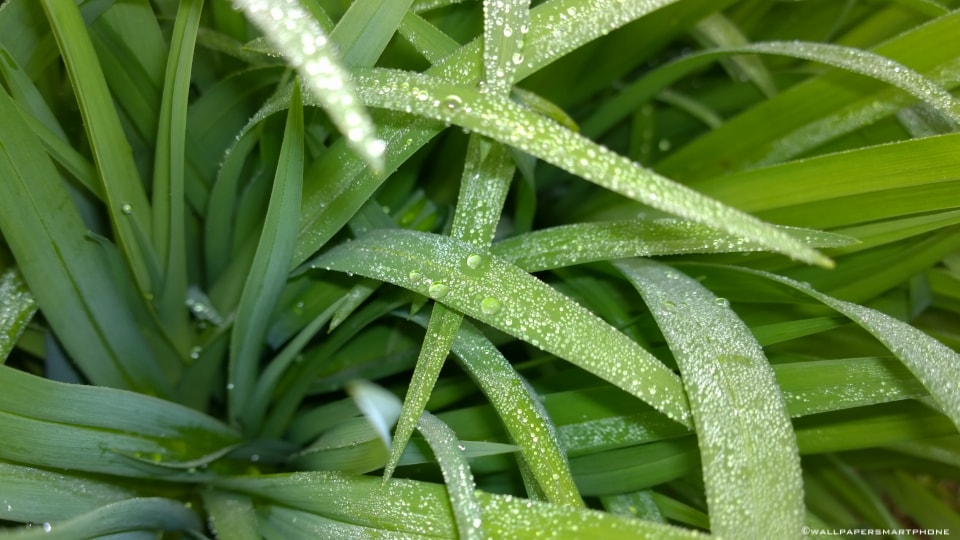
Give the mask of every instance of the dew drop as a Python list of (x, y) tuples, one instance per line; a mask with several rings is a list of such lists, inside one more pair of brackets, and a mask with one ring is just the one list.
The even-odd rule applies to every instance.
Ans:
[(477, 254), (472, 254), (467, 257), (466, 262), (467, 266), (472, 269), (476, 269), (479, 268), (483, 261), (481, 256)]
[(128, 215), (132, 214), (133, 210), (131, 205), (127, 203), (126, 203), (121, 206), (121, 210), (123, 214)]
[(229, 383), (226, 385), (226, 389), (229, 391), (230, 391), (234, 390), (235, 386), (233, 383)]
[(519, 53), (514, 53), (512, 56), (512, 60), (513, 64), (518, 65), (523, 63), (524, 59), (524, 58), (523, 54)]
[(452, 111), (457, 109), (462, 106), (463, 102), (459, 95), (451, 94), (444, 98), (441, 103), (444, 108)]
[(198, 346), (194, 346), (190, 351), (189, 355), (192, 360), (198, 360), (202, 351), (202, 347)]
[(662, 152), (666, 152), (670, 150), (672, 145), (671, 142), (667, 139), (660, 139), (658, 143), (658, 149)]
[(423, 276), (420, 272), (416, 271), (411, 271), (408, 275), (410, 280), (416, 282), (418, 282), (422, 280)]
[(52, 526), (49, 522), (45, 522), (42, 524), (43, 532), (48, 533), (52, 531)]
[(449, 292), (449, 288), (446, 284), (437, 282), (430, 285), (428, 289), (428, 294), (431, 298), (436, 299), (440, 299), (444, 297)]
[(513, 31), (511, 27), (509, 26), (505, 26), (503, 30), (503, 33), (504, 37), (510, 37), (513, 35)]
[(482, 312), (486, 315), (494, 315), (499, 312), (502, 306), (501, 301), (494, 297), (485, 297), (481, 302), (480, 307)]
[(730, 306), (730, 302), (726, 298), (718, 297), (714, 299), (714, 304), (718, 306), (724, 307), (728, 307)]

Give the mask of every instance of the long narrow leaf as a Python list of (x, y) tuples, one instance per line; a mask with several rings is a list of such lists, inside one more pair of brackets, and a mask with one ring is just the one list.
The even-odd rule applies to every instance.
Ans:
[(187, 131), (187, 107), (196, 38), (204, 0), (189, 0), (180, 4), (168, 56), (163, 98), (160, 110), (153, 182), (153, 223), (154, 245), (163, 271), (163, 282), (156, 293), (157, 314), (181, 348), (187, 349), (189, 338), (187, 312), (184, 306), (187, 288), (187, 261), (185, 231), (185, 159)]
[(299, 0), (283, 0), (271, 3), (249, 0), (233, 0), (264, 33), (268, 39), (280, 50), (298, 71), (303, 79), (328, 112), (353, 150), (357, 152), (372, 169), (379, 172), (384, 168), (383, 159), (384, 143), (375, 137), (375, 129), (370, 119), (356, 98), (351, 79), (336, 57), (329, 39), (307, 9), (302, 6)]
[(147, 269), (150, 247), (141, 244), (134, 230), (137, 226), (149, 236), (151, 228), (151, 211), (132, 156), (124, 150), (129, 148), (91, 41), (76, 3), (42, 0), (43, 5), (56, 38), (74, 89), (100, 175), (111, 221), (118, 234), (120, 245), (132, 269), (142, 293), (146, 294), (153, 290)]
[(725, 304), (693, 279), (667, 266), (640, 259), (618, 261), (617, 266), (637, 287), (661, 328), (680, 367), (698, 435), (712, 532), (720, 537), (743, 538), (785, 538), (797, 533), (803, 524), (804, 510), (799, 454), (787, 410), (771, 369), (760, 347), (744, 324)]
[(827, 258), (785, 233), (657, 174), (573, 132), (506, 99), (498, 98), (470, 88), (452, 85), (433, 77), (382, 70), (365, 70), (357, 73), (361, 99), (369, 105), (410, 112), (456, 124), (522, 150), (617, 193), (667, 212), (758, 242), (770, 249), (803, 261), (829, 267), (833, 264)]
[(836, 299), (819, 292), (800, 282), (770, 273), (738, 267), (736, 271), (754, 275), (778, 282), (813, 298), (834, 309), (864, 328), (900, 359), (929, 391), (935, 401), (954, 424), (960, 427), (960, 388), (957, 381), (960, 381), (960, 355), (916, 328), (885, 314), (863, 306)]
[(399, 26), (413, 0), (359, 0), (353, 2), (330, 34), (330, 39), (338, 45), (343, 63), (348, 66), (360, 66), (369, 67), (374, 65)]
[[(5, 92), (0, 91), (0, 115), (5, 119), (0, 125), (0, 175), (5, 179), (0, 184), (0, 228), (45, 316), (70, 354), (89, 378), (97, 384), (168, 394), (172, 378), (176, 376), (176, 359), (159, 358), (154, 355), (110, 278), (108, 267), (95, 246), (85, 235), (85, 226), (56, 170)], [(165, 368), (168, 379), (160, 369), (161, 360)]]
[(43, 539), (52, 540), (71, 540), (79, 538), (92, 538), (134, 531), (178, 531), (198, 533), (202, 528), (201, 523), (194, 512), (182, 503), (165, 498), (135, 498), (110, 504), (64, 522), (46, 523), (36, 527), (0, 531), (0, 539), (23, 540)]
[(239, 304), (231, 336), (228, 384), (228, 403), (231, 422), (241, 422), (247, 430), (258, 430), (266, 404), (252, 400), (263, 340), (269, 328), (269, 317), (287, 280), (295, 240), (300, 204), (304, 154), (303, 143), (304, 131), (302, 106), (298, 82), (295, 86), (280, 153), (280, 160), (273, 185), (267, 214), (255, 256)]
[[(454, 309), (559, 356), (621, 387), (654, 406), (678, 422), (688, 423), (690, 414), (679, 379), (662, 364), (634, 342), (577, 304), (521, 270), (491, 255), (480, 252), (469, 245), (449, 238), (403, 230), (378, 230), (350, 243), (339, 246), (311, 262), (312, 267), (356, 273), (396, 284), (426, 294)], [(590, 344), (572, 337), (589, 334), (593, 338)]]
[[(631, 220), (591, 223), (581, 223), (544, 229), (506, 239), (493, 245), (492, 252), (531, 272), (557, 268), (595, 261), (635, 257), (692, 253), (746, 252), (766, 250), (762, 245), (723, 233), (709, 227), (688, 221), (662, 218), (658, 219)], [(812, 230), (780, 227), (780, 229), (814, 247), (838, 247), (856, 243), (855, 239), (838, 234)]]
[(462, 446), (453, 431), (439, 419), (426, 411), (418, 423), (418, 430), (423, 434), (431, 448), (441, 469), (446, 485), (459, 539), (469, 540), (485, 538), (482, 525), (481, 510), (475, 494), (476, 489), (472, 474)]

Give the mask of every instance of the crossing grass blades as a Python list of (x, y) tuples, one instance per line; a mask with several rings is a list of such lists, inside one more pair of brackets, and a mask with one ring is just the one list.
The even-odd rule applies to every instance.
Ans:
[(714, 0), (6, 0), (0, 14), (0, 538), (658, 538), (795, 538), (843, 529), (881, 529), (903, 537), (960, 532), (960, 101), (960, 13), (956, 1)]

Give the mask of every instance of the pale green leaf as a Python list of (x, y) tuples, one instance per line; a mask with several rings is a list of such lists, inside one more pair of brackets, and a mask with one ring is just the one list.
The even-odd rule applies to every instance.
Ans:
[(803, 524), (804, 510), (799, 454), (785, 403), (764, 353), (743, 322), (730, 310), (727, 300), (716, 297), (693, 279), (665, 265), (640, 259), (622, 260), (615, 264), (639, 290), (667, 340), (680, 368), (698, 435), (712, 532), (720, 537), (743, 538), (784, 538), (795, 534)]
[[(630, 339), (577, 304), (516, 267), (454, 239), (410, 231), (394, 230), (378, 230), (350, 243), (339, 246), (311, 262), (312, 267), (356, 273), (396, 284), (428, 295), (452, 308), (563, 358), (623, 388), (651, 404), (678, 422), (686, 423), (689, 419), (686, 399), (679, 380), (671, 371)], [(574, 336), (591, 335), (589, 343)]]
[(372, 122), (355, 97), (354, 83), (336, 57), (329, 39), (317, 22), (298, 0), (282, 0), (271, 4), (252, 0), (233, 0), (264, 33), (269, 41), (284, 53), (285, 57), (298, 71), (310, 90), (322, 104), (343, 134), (348, 143), (374, 171), (380, 172), (384, 169), (383, 159), (384, 143), (375, 137), (375, 129)]
[(444, 423), (428, 412), (424, 412), (418, 423), (418, 430), (423, 434), (431, 448), (440, 467), (444, 478), (459, 538), (469, 540), (485, 538), (482, 523), (480, 507), (475, 495), (476, 486), (462, 446), (455, 433)]

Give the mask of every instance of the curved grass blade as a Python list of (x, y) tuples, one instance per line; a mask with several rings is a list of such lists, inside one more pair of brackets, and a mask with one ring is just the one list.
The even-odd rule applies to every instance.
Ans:
[(156, 303), (158, 317), (180, 348), (184, 350), (188, 348), (190, 339), (187, 310), (183, 308), (187, 293), (187, 261), (185, 231), (185, 162), (187, 131), (187, 111), (195, 44), (204, 0), (180, 1), (172, 34), (160, 109), (153, 181), (153, 240), (158, 259), (163, 268), (163, 282), (157, 284)]
[(269, 3), (252, 0), (233, 0), (264, 33), (268, 39), (279, 49), (297, 70), (343, 134), (348, 144), (377, 174), (383, 170), (384, 142), (376, 138), (373, 123), (355, 97), (354, 83), (335, 56), (330, 41), (317, 22), (298, 0), (281, 0)]
[(134, 230), (135, 225), (150, 235), (151, 227), (151, 210), (131, 153), (123, 150), (129, 148), (94, 48), (76, 3), (43, 0), (42, 4), (55, 35), (77, 98), (102, 184), (108, 211), (122, 250), (132, 270), (142, 294), (150, 293), (156, 284), (151, 283), (146, 262), (151, 257), (149, 245), (140, 245)]
[[(543, 229), (499, 241), (492, 246), (491, 252), (530, 272), (534, 272), (603, 260), (612, 260), (631, 257), (699, 253), (749, 252), (767, 250), (764, 245), (720, 232), (713, 228), (688, 221), (666, 218), (587, 223), (580, 223)], [(813, 247), (841, 247), (857, 243), (854, 238), (834, 233), (787, 227), (777, 228)]]
[(3, 364), (7, 357), (13, 349), (21, 335), (37, 310), (37, 302), (27, 288), (22, 278), (15, 269), (8, 269), (0, 275), (0, 364)]
[(107, 504), (134, 497), (135, 493), (130, 489), (112, 483), (99, 481), (84, 477), (74, 476), (19, 465), (0, 462), (0, 498), (5, 504), (0, 509), (5, 521), (28, 522), (48, 522), (70, 518), (93, 510)]
[(197, 533), (202, 530), (202, 525), (196, 514), (182, 503), (170, 499), (160, 498), (134, 498), (109, 504), (87, 513), (62, 522), (45, 523), (41, 526), (28, 528), (0, 530), (0, 539), (21, 540), (73, 540), (79, 538), (92, 538), (135, 531), (191, 531)]
[[(694, 29), (694, 36), (709, 46), (732, 47), (741, 46), (747, 44), (748, 40), (735, 23), (718, 11), (698, 22)], [(738, 56), (730, 59), (728, 65), (740, 73), (743, 78), (751, 80), (767, 97), (775, 95), (778, 91), (770, 73), (758, 57), (750, 56)]]
[[(451, 236), (482, 249), (488, 246), (493, 237), (515, 168), (509, 154), (503, 146), (485, 141), (477, 135), (472, 135), (469, 141), (457, 206), (452, 225)], [(421, 352), (418, 358), (395, 435), (395, 441), (384, 475), (385, 479), (390, 477), (412, 432), (415, 425), (422, 414), (463, 318), (461, 314), (439, 304), (432, 312)], [(435, 299), (443, 293), (442, 284), (436, 286), (442, 288), (427, 289), (428, 296)], [(480, 259), (474, 258), (476, 264)]]
[[(518, 67), (518, 80), (543, 68), (568, 52), (665, 6), (674, 4), (677, 0), (625, 0), (617, 4), (617, 10), (608, 9), (609, 5), (598, 3), (583, 4), (580, 0), (550, 0), (530, 10), (530, 29), (525, 38), (524, 63)], [(295, 261), (299, 263), (306, 260), (334, 235), (369, 198), (383, 180), (366, 172), (338, 141), (308, 175), (308, 178), (336, 178), (337, 182), (323, 181), (307, 182), (304, 197), (303, 216)], [(399, 122), (396, 115), (378, 117), (378, 123), (387, 142), (386, 170), (393, 170), (443, 128), (442, 123), (424, 119), (412, 121), (406, 116)], [(446, 57), (440, 64), (429, 69), (428, 73), (465, 85), (476, 85), (482, 77), (482, 49), (478, 39)], [(571, 7), (578, 17), (569, 17)]]
[(834, 298), (819, 292), (800, 282), (770, 273), (752, 269), (731, 267), (731, 269), (778, 282), (811, 297), (843, 314), (871, 334), (901, 360), (930, 393), (935, 402), (956, 426), (960, 427), (960, 359), (959, 354), (916, 328), (885, 314), (866, 307)]
[(458, 537), (467, 540), (472, 540), (485, 538), (482, 526), (481, 509), (475, 495), (476, 486), (462, 446), (452, 429), (428, 412), (424, 412), (418, 423), (418, 430), (423, 434), (431, 448), (441, 469), (447, 489), (450, 505), (453, 511)]
[(621, 387), (657, 408), (672, 419), (685, 424), (689, 423), (689, 413), (684, 392), (678, 378), (659, 361), (627, 337), (579, 305), (523, 271), (470, 245), (447, 237), (403, 230), (376, 230), (355, 241), (339, 246), (310, 262), (310, 267), (355, 273), (392, 283), (425, 294), (452, 308), (569, 361)]
[(637, 287), (667, 340), (680, 368), (698, 435), (712, 533), (720, 537), (741, 538), (787, 538), (803, 526), (804, 508), (799, 452), (783, 397), (761, 348), (745, 325), (729, 308), (725, 300), (717, 298), (693, 279), (667, 266), (641, 259), (629, 259), (614, 264)]
[(369, 67), (374, 65), (400, 25), (413, 0), (358, 0), (353, 2), (330, 33), (330, 39), (338, 45), (341, 54), (340, 59), (346, 66), (360, 66)]
[[(310, 472), (278, 475), (224, 478), (216, 482), (219, 487), (274, 501), (281, 505), (320, 515), (343, 522), (401, 534), (448, 538), (456, 537), (455, 525), (445, 487), (438, 484), (399, 479), (395, 479), (384, 485), (378, 479), (366, 476), (353, 476), (330, 472)], [(709, 538), (702, 533), (678, 527), (634, 519), (596, 511), (574, 508), (478, 491), (476, 496), (481, 508), (481, 519), (486, 533), (492, 538), (522, 538), (535, 537), (547, 531), (559, 538), (605, 539), (609, 538), (628, 539), (655, 538), (668, 540)]]
[(296, 238), (296, 229), (299, 217), (304, 156), (303, 141), (304, 133), (303, 114), (299, 83), (295, 82), (294, 89), (267, 213), (254, 259), (244, 287), (231, 334), (228, 382), (228, 409), (231, 422), (241, 422), (245, 429), (255, 432), (258, 428), (267, 403), (260, 403), (252, 400), (263, 341), (269, 328), (269, 319), (287, 280)]
[(0, 396), (0, 411), (58, 424), (66, 424), (141, 435), (158, 439), (188, 437), (190, 433), (203, 436), (213, 449), (236, 443), (239, 436), (235, 431), (209, 416), (175, 403), (144, 395), (109, 388), (67, 384), (50, 381), (4, 366), (0, 366), (0, 385), (4, 390)]
[[(704, 135), (658, 162), (657, 168), (661, 173), (688, 181), (696, 181), (748, 168), (781, 162), (804, 153), (843, 134), (849, 133), (892, 115), (913, 101), (910, 96), (875, 79), (867, 79), (858, 74), (837, 70), (832, 71), (791, 87), (770, 100), (759, 104), (731, 119), (719, 129)], [(909, 30), (875, 47), (872, 52), (908, 66), (916, 72), (923, 73), (947, 89), (955, 88), (960, 81), (956, 59), (960, 51), (960, 42), (951, 39), (960, 29), (960, 12), (954, 11), (944, 16)]]
[[(399, 532), (385, 530), (378, 528), (355, 525), (332, 519), (316, 514), (292, 509), (281, 506), (271, 506), (260, 513), (261, 526), (265, 540), (287, 540), (295, 538), (344, 538), (398, 540), (435, 540), (437, 536), (417, 534), (405, 531)], [(258, 534), (257, 539), (262, 538)]]
[(901, 63), (875, 53), (854, 48), (824, 43), (806, 42), (766, 42), (706, 51), (685, 57), (651, 72), (606, 103), (583, 126), (583, 132), (593, 137), (603, 133), (627, 113), (652, 98), (664, 88), (695, 70), (720, 59), (735, 55), (752, 54), (778, 55), (814, 61), (877, 79), (899, 88), (919, 100), (928, 104), (955, 125), (960, 123), (960, 103), (948, 92), (937, 84)]
[(6, 92), (0, 90), (0, 115), (5, 119), (0, 124), (0, 175), (5, 179), (0, 184), (0, 228), (47, 320), (73, 358), (94, 384), (123, 388), (135, 388), (145, 392), (169, 395), (171, 386), (160, 367), (173, 376), (177, 373), (176, 361), (154, 353), (132, 317), (129, 308), (111, 281), (109, 268), (96, 247), (86, 236), (86, 228), (61, 179), (37, 140), (26, 125)]
[(453, 85), (430, 76), (383, 70), (359, 70), (356, 75), (361, 97), (368, 105), (404, 111), (453, 123), (524, 151), (607, 189), (656, 208), (760, 243), (768, 248), (805, 262), (831, 267), (831, 260), (782, 231), (661, 176), (553, 122), (514, 103), (471, 88)]
[[(468, 322), (463, 322), (451, 348), (465, 369), (481, 388), (528, 465), (532, 474), (550, 502), (572, 506), (583, 506), (573, 479), (556, 429), (547, 412), (533, 391), (493, 344), (478, 330)], [(422, 317), (414, 317), (415, 322), (423, 324)]]

